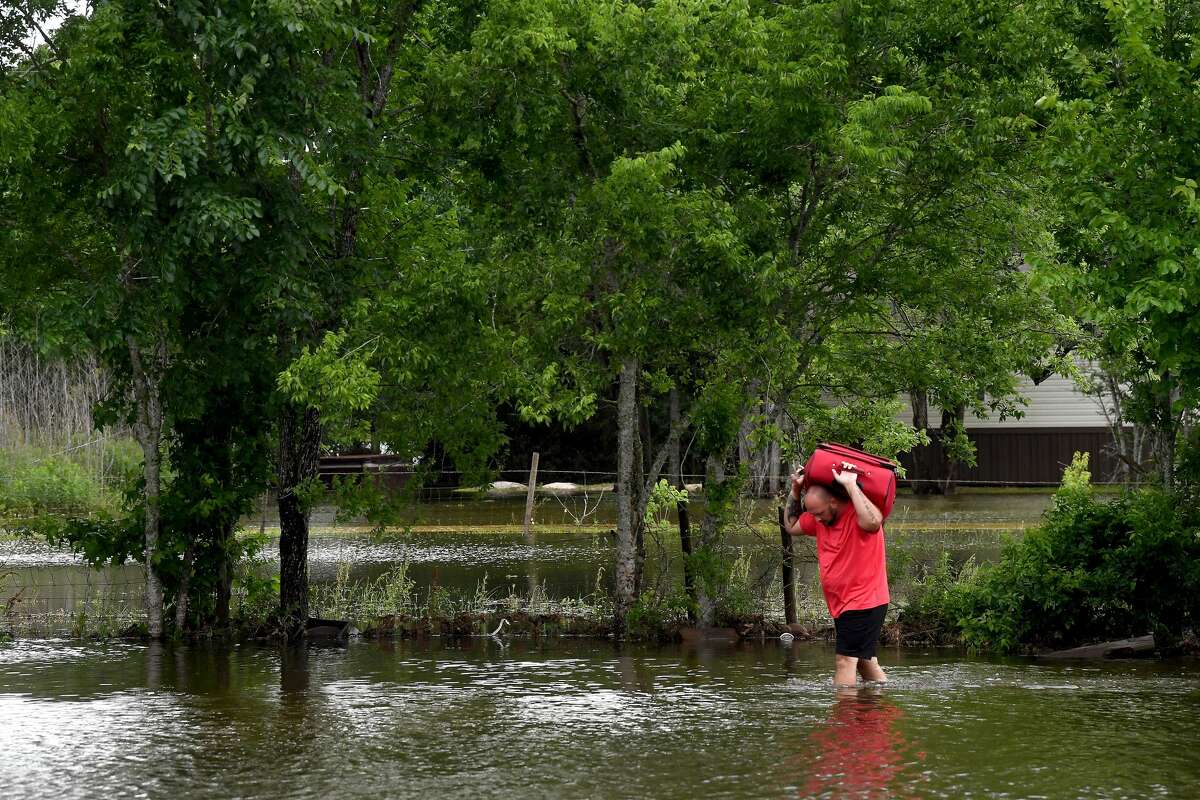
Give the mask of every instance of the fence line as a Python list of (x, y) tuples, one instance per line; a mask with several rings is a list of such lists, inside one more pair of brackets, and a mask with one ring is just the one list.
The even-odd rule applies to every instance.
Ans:
[[(956, 479), (950, 482), (957, 485), (1032, 487), (1055, 487), (1061, 484), (1056, 481), (1009, 481)], [(343, 475), (416, 475), (415, 471), (407, 467), (391, 469), (381, 467), (357, 472), (344, 472), (322, 471), (322, 475), (330, 476)], [(615, 481), (617, 473), (609, 471), (569, 470), (545, 469), (539, 466), (538, 477), (549, 475), (574, 475), (609, 478)], [(922, 479), (902, 477), (897, 479), (900, 485), (919, 483), (938, 484), (948, 483), (945, 479)], [(790, 476), (785, 473), (774, 474), (764, 473), (748, 473), (747, 478), (753, 480), (773, 479), (785, 480)], [(527, 477), (529, 473), (528, 469), (498, 470), (495, 476), (510, 476)], [(684, 483), (703, 483), (704, 474), (683, 474)], [(437, 470), (430, 473), (436, 475), (451, 476), (468, 474), (457, 470)], [(1124, 481), (1100, 481), (1092, 480), (1092, 484), (1103, 486), (1124, 485)], [(1145, 485), (1142, 481), (1130, 485)], [(542, 485), (554, 481), (538, 482)]]

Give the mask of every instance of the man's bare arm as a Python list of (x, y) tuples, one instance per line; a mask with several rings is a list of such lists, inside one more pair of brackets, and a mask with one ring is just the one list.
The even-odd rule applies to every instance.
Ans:
[[(847, 470), (839, 473), (835, 472), (835, 478), (846, 490), (854, 507), (860, 528), (865, 532), (876, 532), (882, 527), (883, 515), (874, 504), (862, 491), (853, 472)], [(848, 475), (848, 480), (842, 477)]]
[(803, 511), (803, 503), (801, 498), (797, 497), (793, 494), (789, 494), (785, 508), (785, 517), (789, 527), (797, 523), (800, 515)]

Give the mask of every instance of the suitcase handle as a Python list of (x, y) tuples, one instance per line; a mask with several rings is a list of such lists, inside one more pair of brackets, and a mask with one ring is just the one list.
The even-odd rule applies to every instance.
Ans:
[(869, 471), (864, 471), (858, 468), (858, 466), (847, 462), (841, 462), (844, 464), (842, 465), (849, 464), (849, 466), (843, 466), (842, 471), (851, 471), (861, 476), (870, 477), (872, 473)]

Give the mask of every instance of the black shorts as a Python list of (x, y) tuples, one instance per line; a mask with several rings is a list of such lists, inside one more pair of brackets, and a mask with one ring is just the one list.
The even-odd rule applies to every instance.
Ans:
[(886, 603), (875, 608), (859, 610), (847, 610), (834, 619), (836, 635), (836, 653), (840, 655), (868, 659), (875, 657), (876, 647), (888, 606)]

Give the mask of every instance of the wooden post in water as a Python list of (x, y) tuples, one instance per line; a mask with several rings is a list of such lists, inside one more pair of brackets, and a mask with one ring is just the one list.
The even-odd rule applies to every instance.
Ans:
[(785, 618), (786, 624), (791, 625), (797, 622), (793, 561), (794, 555), (792, 537), (787, 531), (785, 512), (784, 507), (778, 507), (778, 517), (782, 548), (782, 572)]
[(539, 458), (539, 452), (533, 452), (527, 491), (527, 498), (524, 522), (524, 531), (525, 537), (529, 535), (531, 530), (534, 501)]
[[(685, 594), (688, 600), (687, 618), (694, 624), (696, 617), (696, 596), (694, 582), (694, 566), (692, 562), (692, 548), (688, 499), (677, 501), (677, 512), (683, 562), (683, 577)], [(669, 477), (675, 487), (686, 494), (686, 487), (682, 472), (682, 458), (680, 441), (676, 437), (669, 452)], [(673, 387), (669, 394), (669, 420), (673, 430), (680, 421), (679, 390)]]

